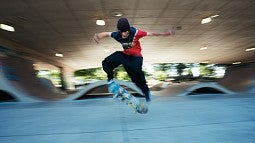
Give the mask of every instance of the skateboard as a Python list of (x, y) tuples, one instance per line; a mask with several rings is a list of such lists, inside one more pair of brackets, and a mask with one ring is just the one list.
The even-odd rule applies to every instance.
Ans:
[(110, 92), (114, 94), (114, 98), (117, 98), (124, 102), (136, 112), (136, 113), (145, 114), (148, 112), (148, 107), (146, 103), (142, 101), (141, 101), (134, 96), (130, 93), (124, 88), (119, 85), (118, 86), (115, 82), (116, 86), (115, 84), (117, 90), (113, 91)]

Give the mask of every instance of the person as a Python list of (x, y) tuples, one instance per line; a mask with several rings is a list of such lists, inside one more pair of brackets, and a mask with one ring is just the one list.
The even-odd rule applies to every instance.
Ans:
[(121, 44), (123, 48), (123, 51), (117, 51), (113, 53), (107, 57), (102, 61), (102, 65), (103, 69), (107, 74), (108, 80), (108, 88), (110, 92), (118, 94), (116, 92), (117, 89), (118, 91), (118, 86), (114, 81), (114, 75), (113, 70), (119, 66), (122, 65), (135, 85), (140, 88), (144, 95), (147, 103), (151, 101), (151, 96), (144, 74), (142, 70), (143, 61), (143, 57), (141, 53), (142, 48), (141, 47), (139, 40), (143, 37), (148, 36), (165, 36), (174, 35), (175, 33), (175, 29), (173, 28), (170, 30), (165, 31), (167, 32), (148, 32), (138, 29), (134, 27), (131, 27), (127, 18), (120, 18), (117, 23), (117, 27), (118, 31), (110, 32), (106, 32), (96, 33), (93, 38), (96, 43), (98, 44), (100, 39), (103, 38), (107, 37), (111, 37), (113, 38)]

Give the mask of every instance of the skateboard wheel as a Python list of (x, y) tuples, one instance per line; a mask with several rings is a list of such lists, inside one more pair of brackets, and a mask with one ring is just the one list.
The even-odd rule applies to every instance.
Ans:
[(144, 104), (140, 105), (140, 106), (137, 111), (138, 113), (142, 114), (146, 114), (148, 111), (148, 107)]

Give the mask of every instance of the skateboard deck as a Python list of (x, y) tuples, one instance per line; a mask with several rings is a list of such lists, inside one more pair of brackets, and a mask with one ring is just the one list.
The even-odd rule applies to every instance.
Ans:
[(136, 112), (140, 113), (141, 114), (146, 114), (148, 111), (148, 107), (146, 103), (142, 101), (141, 101), (134, 96), (130, 93), (124, 88), (119, 85), (118, 86), (118, 92), (112, 94), (116, 94), (114, 96), (114, 98), (118, 98), (119, 99), (125, 103), (130, 107)]

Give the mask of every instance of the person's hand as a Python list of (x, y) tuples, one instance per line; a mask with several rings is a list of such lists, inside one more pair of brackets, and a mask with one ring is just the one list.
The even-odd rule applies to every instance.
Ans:
[(99, 44), (99, 38), (97, 34), (95, 34), (93, 38), (94, 41), (98, 44)]

